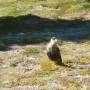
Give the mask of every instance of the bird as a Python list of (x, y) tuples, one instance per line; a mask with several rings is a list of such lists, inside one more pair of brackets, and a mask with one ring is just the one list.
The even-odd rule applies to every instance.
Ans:
[(51, 60), (56, 62), (56, 63), (61, 65), (62, 63), (62, 59), (59, 47), (58, 48), (57, 41), (58, 41), (56, 37), (52, 37), (50, 41), (47, 45), (46, 48), (48, 50), (46, 50), (48, 58)]

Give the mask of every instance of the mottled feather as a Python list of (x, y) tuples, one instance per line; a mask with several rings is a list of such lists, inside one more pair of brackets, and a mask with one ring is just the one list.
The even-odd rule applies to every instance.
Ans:
[(50, 42), (47, 47), (47, 55), (49, 59), (57, 62), (58, 63), (62, 63), (62, 60), (60, 50), (56, 43), (51, 44), (51, 42)]

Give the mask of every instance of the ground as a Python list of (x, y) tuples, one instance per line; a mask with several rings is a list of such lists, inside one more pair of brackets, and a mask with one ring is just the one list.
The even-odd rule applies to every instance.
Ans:
[[(0, 90), (90, 90), (90, 1), (88, 0), (0, 0)], [(55, 64), (56, 63), (48, 59), (46, 52), (46, 46), (52, 36), (56, 36), (58, 39), (58, 45), (60, 49), (62, 58), (64, 64), (63, 66)]]
[[(63, 63), (67, 66), (64, 66), (56, 65), (53, 61), (49, 60), (46, 54), (46, 50), (45, 48), (48, 41), (44, 42), (41, 40), (41, 42), (37, 43), (36, 41), (34, 44), (30, 44), (18, 42), (18, 45), (16, 44), (9, 45), (7, 49), (0, 51), (0, 72), (3, 72), (1, 73), (0, 74), (0, 84), (1, 90), (5, 89), (8, 90), (21, 90), (19, 89), (26, 90), (67, 90), (89, 90), (90, 88), (90, 42), (89, 40), (73, 41), (65, 41), (58, 38), (59, 39), (58, 44), (60, 48), (63, 61)], [(45, 33), (39, 32), (41, 33), (36, 32), (38, 33), (32, 33), (32, 36), (39, 37), (42, 39), (43, 34), (45, 35), (49, 34), (47, 32)], [(66, 33), (65, 36), (68, 35), (72, 36), (73, 33), (71, 33), (67, 31), (67, 35)], [(6, 37), (9, 37), (10, 40), (12, 36), (14, 35), (7, 35)], [(54, 34), (58, 36), (58, 35), (56, 34), (60, 32), (54, 32)], [(20, 36), (20, 34), (19, 34), (15, 36), (19, 38), (18, 35)], [(23, 33), (23, 34), (21, 33), (22, 36), (26, 34)], [(3, 35), (2, 38), (6, 38)], [(84, 34), (85, 36), (85, 31)], [(50, 37), (45, 37), (48, 38)], [(79, 34), (81, 34), (80, 32)]]

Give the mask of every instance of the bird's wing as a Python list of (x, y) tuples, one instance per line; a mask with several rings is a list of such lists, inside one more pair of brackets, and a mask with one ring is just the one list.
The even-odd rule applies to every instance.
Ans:
[(55, 53), (60, 53), (60, 50), (58, 46), (56, 45), (55, 44), (53, 48)]

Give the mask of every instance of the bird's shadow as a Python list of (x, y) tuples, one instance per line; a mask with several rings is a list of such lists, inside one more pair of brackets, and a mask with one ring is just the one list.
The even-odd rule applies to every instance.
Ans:
[(76, 68), (72, 67), (72, 65), (68, 65), (63, 63), (62, 65), (61, 63), (61, 66), (74, 69)]
[(55, 62), (56, 65), (61, 66), (66, 68), (70, 68), (74, 69), (76, 68), (71, 65), (68, 65), (68, 64)]

